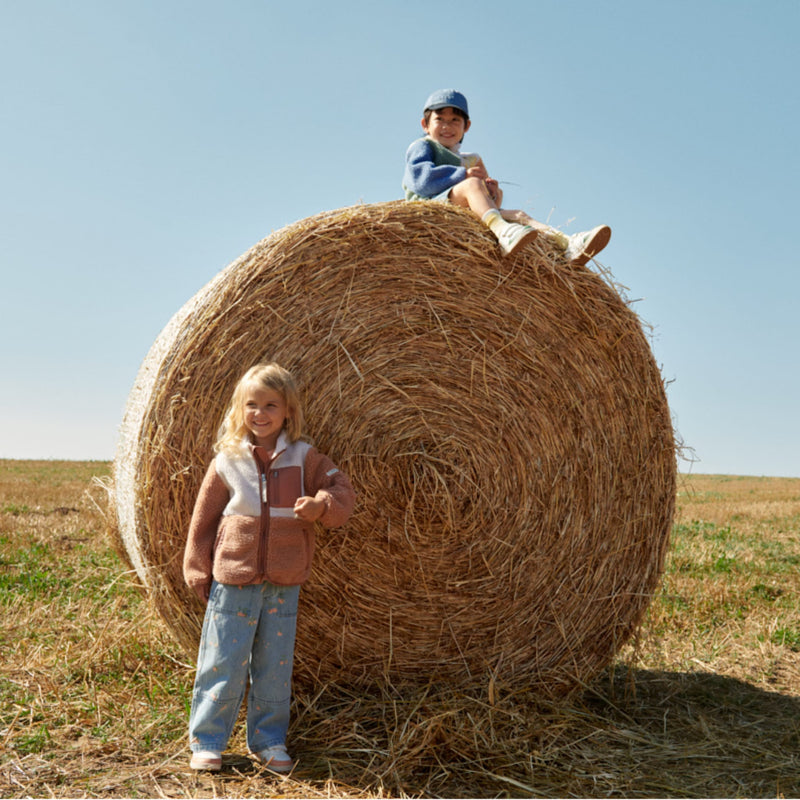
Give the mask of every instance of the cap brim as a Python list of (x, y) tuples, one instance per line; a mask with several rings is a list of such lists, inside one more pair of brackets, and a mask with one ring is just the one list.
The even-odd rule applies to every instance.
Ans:
[(442, 102), (444, 103), (438, 103), (431, 105), (425, 107), (424, 111), (431, 111), (449, 107), (457, 109), (468, 116), (468, 113), (458, 106), (452, 103)]

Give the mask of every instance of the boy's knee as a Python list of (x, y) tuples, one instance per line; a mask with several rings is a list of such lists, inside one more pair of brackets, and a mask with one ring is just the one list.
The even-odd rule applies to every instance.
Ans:
[(465, 178), (461, 185), (465, 185), (469, 190), (482, 192), (487, 191), (486, 185), (484, 180), (474, 176)]
[(459, 199), (466, 199), (480, 195), (487, 196), (489, 195), (488, 189), (485, 183), (482, 179), (475, 177), (468, 177), (454, 186), (451, 192), (451, 199), (455, 201)]

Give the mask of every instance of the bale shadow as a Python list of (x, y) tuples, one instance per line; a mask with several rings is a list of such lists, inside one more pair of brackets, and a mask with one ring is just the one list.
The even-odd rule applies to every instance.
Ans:
[(598, 748), (598, 755), (605, 755), (619, 777), (625, 772), (632, 796), (732, 797), (800, 797), (800, 698), (758, 688), (742, 680), (710, 673), (616, 669), (584, 697), (587, 707), (608, 723), (605, 747)]
[(294, 735), (299, 762), (296, 777), (314, 783), (331, 777), (337, 786), (355, 786), (378, 795), (437, 797), (800, 797), (800, 698), (766, 691), (739, 680), (707, 673), (671, 672), (618, 668), (601, 676), (583, 695), (560, 705), (544, 701), (531, 690), (498, 687), (492, 700), (484, 687), (458, 691), (451, 687), (385, 687), (379, 692), (352, 691), (332, 684), (302, 711)]

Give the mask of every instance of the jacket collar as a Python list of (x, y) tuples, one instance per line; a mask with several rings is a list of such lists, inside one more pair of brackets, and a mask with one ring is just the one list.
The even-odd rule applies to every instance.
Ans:
[[(284, 430), (282, 430), (279, 435), (277, 440), (275, 449), (273, 453), (272, 458), (268, 463), (272, 463), (288, 448), (289, 443)], [(266, 451), (263, 447), (256, 445), (250, 441), (246, 441), (247, 449), (251, 455), (259, 457), (261, 461), (267, 462), (266, 455)]]

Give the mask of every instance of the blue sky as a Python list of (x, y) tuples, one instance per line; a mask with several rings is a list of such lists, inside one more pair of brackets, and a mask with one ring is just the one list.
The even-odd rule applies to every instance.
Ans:
[(798, 271), (800, 267), (798, 177), (800, 4), (794, 0), (635, 2), (524, 0), (520, 2), (305, 2), (169, 0), (0, 0), (0, 268), (2, 275), (0, 378), (0, 458), (113, 459), (124, 406), (140, 363), (170, 317), (220, 270), (270, 232), (320, 211), (399, 198), (404, 149), (420, 132), (421, 105), (434, 88), (457, 87), (469, 97), (473, 123), (464, 147), (480, 152), (493, 176), (503, 182), (507, 202), (570, 232), (608, 222), (615, 233), (602, 257), (653, 331), (653, 350), (664, 375), (676, 428), (698, 462), (680, 467), (694, 472), (800, 476)]

